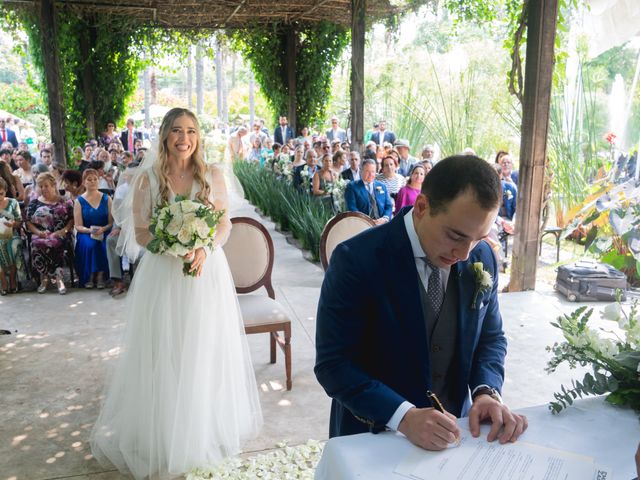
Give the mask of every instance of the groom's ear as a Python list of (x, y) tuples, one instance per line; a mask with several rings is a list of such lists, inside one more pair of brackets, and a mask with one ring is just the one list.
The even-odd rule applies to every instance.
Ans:
[(430, 206), (428, 197), (425, 194), (421, 193), (417, 197), (414, 206), (414, 210), (418, 218), (422, 218), (424, 215), (428, 215), (430, 210)]

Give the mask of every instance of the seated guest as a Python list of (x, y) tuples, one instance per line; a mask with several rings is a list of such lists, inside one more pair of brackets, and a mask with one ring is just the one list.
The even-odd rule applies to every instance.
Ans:
[(74, 204), (74, 212), (75, 228), (77, 233), (76, 240), (75, 256), (80, 284), (92, 289), (95, 285), (98, 289), (104, 288), (105, 274), (108, 275), (108, 266), (105, 237), (110, 230), (113, 223), (111, 198), (98, 190), (99, 178), (98, 172), (92, 169), (88, 169), (83, 172), (83, 185), (86, 191), (77, 198)]
[(322, 165), (320, 170), (317, 170), (312, 178), (312, 194), (315, 196), (324, 196), (330, 194), (333, 185), (338, 178), (338, 174), (333, 169), (333, 162), (331, 154), (325, 154), (322, 158)]
[(344, 170), (348, 168), (346, 158), (347, 152), (342, 150), (338, 150), (333, 156), (332, 162), (333, 164), (333, 170), (340, 176)]
[(305, 164), (304, 155), (304, 147), (300, 146), (298, 146), (295, 150), (294, 155), (294, 159), (291, 165), (292, 168), (295, 168)]
[(416, 164), (418, 160), (410, 154), (410, 144), (408, 140), (404, 139), (400, 139), (395, 142), (395, 147), (398, 153), (398, 173), (406, 178), (408, 176), (410, 171), (414, 164)]
[(500, 171), (502, 180), (513, 184), (518, 185), (519, 176), (519, 172), (513, 170), (513, 164), (510, 154), (505, 154), (500, 159), (501, 170)]
[(358, 152), (354, 151), (349, 152), (349, 158), (350, 168), (343, 171), (341, 175), (343, 179), (350, 181), (355, 181), (360, 180), (360, 156)]
[[(127, 289), (124, 280), (124, 274), (122, 266), (123, 257), (117, 252), (117, 247), (121, 230), (120, 226), (114, 223), (113, 227), (108, 235), (106, 239), (106, 248), (108, 263), (109, 274), (113, 282), (113, 287), (109, 293), (114, 298), (126, 292)], [(117, 212), (128, 191), (130, 187), (130, 183), (136, 170), (135, 167), (125, 168), (120, 177), (120, 180), (114, 194), (113, 205), (113, 209)], [(129, 260), (133, 263), (136, 259)]]
[(0, 162), (2, 162), (7, 163), (11, 168), (13, 172), (17, 169), (18, 165), (16, 165), (16, 168), (13, 168), (12, 163), (12, 157), (13, 149), (11, 148), (6, 148), (2, 147), (1, 149), (0, 147)]
[(383, 168), (382, 173), (376, 176), (376, 180), (384, 184), (392, 198), (395, 198), (400, 188), (404, 186), (406, 182), (405, 177), (396, 172), (397, 166), (396, 160), (393, 156), (389, 155), (383, 159), (382, 168)]
[(65, 170), (62, 174), (63, 187), (65, 191), (65, 197), (73, 202), (84, 191), (84, 187), (82, 185), (82, 173), (77, 170)]
[(24, 201), (24, 194), (25, 190), (20, 180), (12, 174), (10, 166), (4, 162), (0, 162), (0, 178), (4, 179), (8, 186), (6, 194), (9, 198), (14, 198), (20, 202)]
[(293, 169), (293, 186), (302, 191), (309, 193), (311, 189), (311, 181), (317, 170), (317, 157), (315, 149), (311, 149), (306, 152), (305, 157), (306, 163)]
[(391, 199), (384, 184), (375, 180), (375, 161), (367, 159), (362, 162), (361, 175), (361, 180), (351, 182), (348, 184), (344, 194), (346, 207), (347, 211), (358, 211), (373, 218), (378, 225), (389, 221), (392, 214), (393, 204)]
[(46, 165), (47, 167), (51, 167), (51, 166), (53, 162), (53, 155), (52, 151), (48, 148), (44, 148), (40, 150), (40, 156), (38, 162), (38, 163), (42, 163)]
[(34, 274), (39, 276), (40, 282), (37, 293), (45, 293), (50, 279), (54, 277), (60, 294), (66, 294), (66, 289), (63, 282), (64, 249), (67, 243), (67, 236), (73, 225), (73, 208), (72, 203), (61, 198), (56, 187), (55, 179), (51, 173), (45, 172), (39, 174), (36, 179), (39, 195), (28, 204), (26, 228), (32, 233), (31, 244), (31, 255)]
[(261, 137), (255, 136), (252, 142), (252, 147), (247, 155), (246, 160), (250, 162), (256, 162), (263, 166), (265, 158), (265, 155), (263, 154), (262, 141)]
[(426, 174), (424, 166), (420, 163), (413, 165), (411, 170), (408, 183), (399, 190), (395, 200), (395, 208), (394, 212), (399, 212), (404, 206), (413, 206), (417, 197), (420, 193), (424, 179)]
[(69, 167), (79, 167), (79, 166), (83, 160), (83, 151), (81, 147), (77, 146), (72, 149), (72, 154), (68, 164)]
[(65, 165), (61, 163), (55, 162), (48, 168), (56, 180), (57, 187), (60, 191), (61, 195), (65, 195), (64, 188), (64, 183), (62, 178), (62, 174), (65, 170)]
[(434, 148), (432, 145), (428, 144), (423, 147), (423, 149), (421, 153), (421, 157), (422, 161), (430, 161), (433, 165), (434, 159)]
[(502, 185), (503, 193), (502, 202), (500, 210), (500, 216), (505, 219), (511, 221), (513, 220), (516, 211), (517, 189), (516, 185), (513, 182), (509, 181), (502, 180)]
[(45, 173), (50, 173), (48, 169), (43, 163), (38, 163), (32, 166), (33, 178), (33, 183), (29, 185), (25, 188), (24, 199), (23, 201), (24, 205), (24, 211), (26, 212), (28, 208), (29, 203), (34, 200), (39, 196), (39, 192), (37, 186), (37, 178), (40, 174)]
[(429, 173), (433, 167), (433, 163), (432, 161), (427, 159), (428, 160), (422, 160), (420, 163), (423, 167), (425, 170), (425, 175)]
[(6, 196), (8, 186), (5, 180), (0, 177), (0, 280), (1, 284), (0, 289), (0, 295), (5, 295), (17, 292), (17, 273), (19, 264), (21, 264), (21, 239), (19, 231), (22, 221), (21, 211), (17, 200)]
[(25, 187), (33, 183), (32, 157), (28, 151), (20, 151), (16, 156), (16, 161), (19, 168), (13, 172), (13, 175), (17, 177), (22, 185)]

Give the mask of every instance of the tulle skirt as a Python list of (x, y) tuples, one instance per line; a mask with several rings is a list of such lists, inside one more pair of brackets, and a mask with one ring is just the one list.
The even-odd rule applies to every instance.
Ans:
[(138, 479), (148, 477), (171, 478), (185, 473), (193, 468), (214, 465), (224, 458), (239, 453), (242, 442), (256, 435), (263, 423), (256, 384), (232, 277), (223, 251), (219, 248), (207, 256), (201, 277), (195, 278), (183, 276), (181, 260), (166, 256), (146, 253), (140, 263), (127, 299), (126, 333), (120, 358), (107, 388), (102, 409), (91, 436), (92, 453), (102, 465), (114, 464), (122, 473), (129, 473)]

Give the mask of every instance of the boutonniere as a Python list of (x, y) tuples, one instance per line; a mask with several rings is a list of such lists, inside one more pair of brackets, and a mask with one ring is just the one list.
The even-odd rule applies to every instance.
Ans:
[(376, 191), (377, 189), (378, 194), (383, 194), (383, 189), (380, 185), (376, 186)]
[(505, 195), (508, 200), (511, 200), (513, 198), (513, 194), (511, 190), (505, 190)]
[(491, 274), (484, 269), (484, 264), (481, 262), (475, 262), (469, 265), (469, 267), (474, 275), (475, 283), (475, 290), (472, 303), (471, 305), (471, 309), (476, 309), (478, 296), (485, 292), (487, 292), (491, 290), (493, 284), (493, 280)]

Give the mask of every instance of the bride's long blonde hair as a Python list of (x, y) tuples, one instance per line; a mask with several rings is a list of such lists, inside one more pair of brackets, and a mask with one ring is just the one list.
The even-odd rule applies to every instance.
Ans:
[(207, 205), (211, 205), (209, 200), (210, 186), (206, 178), (207, 166), (204, 159), (201, 136), (201, 132), (198, 120), (194, 113), (187, 109), (181, 108), (172, 108), (164, 117), (159, 132), (158, 162), (156, 164), (156, 173), (159, 183), (160, 200), (164, 203), (169, 202), (169, 177), (170, 169), (167, 143), (167, 139), (175, 120), (181, 116), (186, 116), (193, 120), (198, 139), (195, 149), (191, 157), (194, 181), (197, 181), (200, 185), (200, 190), (196, 196), (198, 200)]

